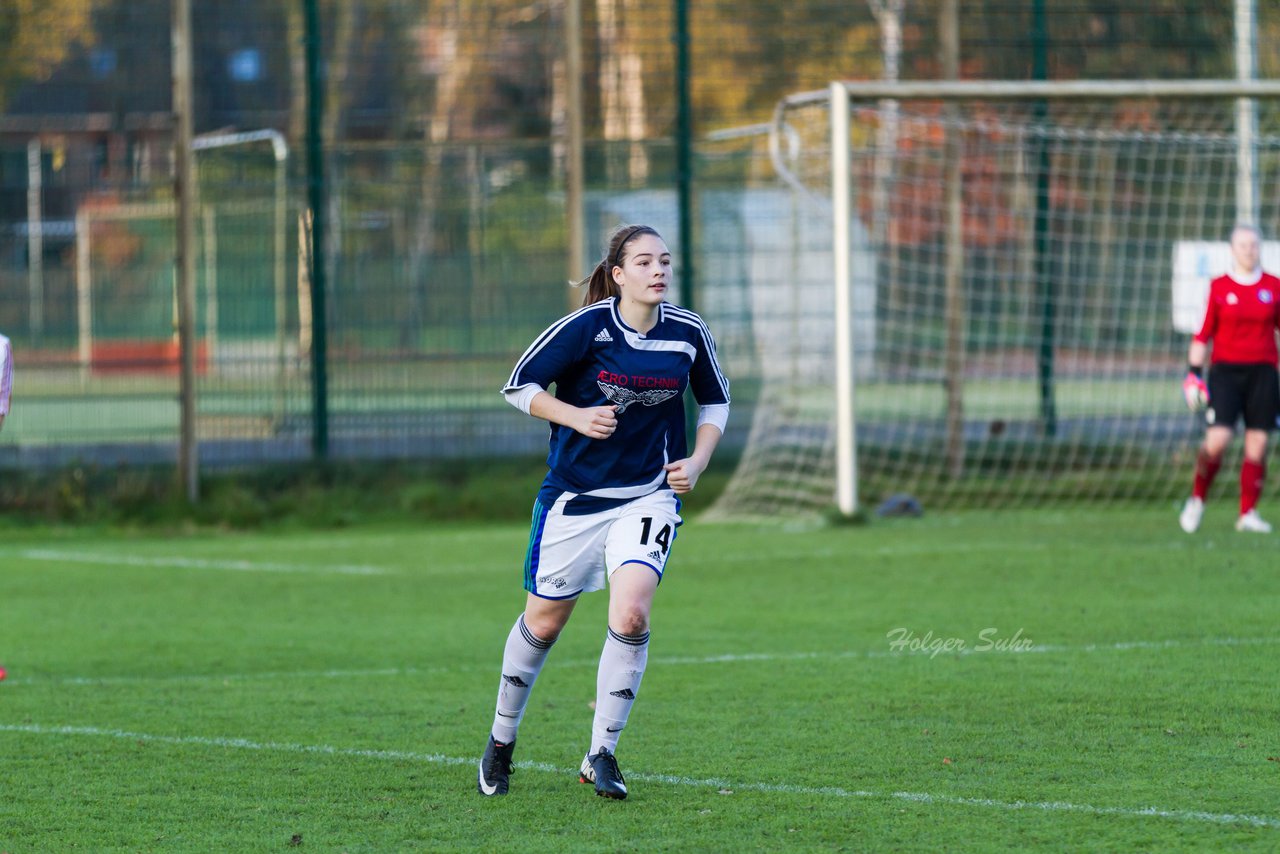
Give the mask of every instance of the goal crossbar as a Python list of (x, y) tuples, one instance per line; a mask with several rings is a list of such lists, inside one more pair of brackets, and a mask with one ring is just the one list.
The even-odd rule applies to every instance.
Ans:
[[(1034, 100), (1155, 98), (1164, 99), (1231, 98), (1280, 98), (1280, 80), (1223, 80), (1149, 81), (1117, 80), (1070, 81), (960, 81), (942, 80), (920, 81), (837, 81), (830, 85), (841, 87), (851, 99), (973, 100)], [(790, 108), (826, 102), (830, 96), (830, 88), (796, 93), (781, 99), (775, 109), (775, 116)]]

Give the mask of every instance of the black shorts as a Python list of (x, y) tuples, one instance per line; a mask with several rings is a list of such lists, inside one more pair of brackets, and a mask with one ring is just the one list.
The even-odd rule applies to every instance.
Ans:
[(1216, 363), (1211, 365), (1208, 377), (1210, 404), (1205, 413), (1206, 425), (1233, 428), (1242, 414), (1246, 429), (1273, 431), (1280, 426), (1280, 378), (1276, 366), (1269, 364)]

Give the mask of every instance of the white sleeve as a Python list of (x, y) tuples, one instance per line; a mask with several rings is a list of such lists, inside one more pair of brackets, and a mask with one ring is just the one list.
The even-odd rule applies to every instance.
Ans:
[(724, 435), (730, 408), (729, 404), (712, 404), (699, 407), (699, 414), (697, 424), (698, 428), (707, 423), (716, 426)]
[(526, 414), (530, 414), (530, 406), (535, 396), (546, 390), (536, 383), (531, 383), (521, 386), (503, 390), (503, 395), (507, 402)]

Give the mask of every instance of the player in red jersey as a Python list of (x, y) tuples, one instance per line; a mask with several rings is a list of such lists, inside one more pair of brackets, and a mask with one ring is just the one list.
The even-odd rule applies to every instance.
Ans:
[[(1261, 236), (1253, 226), (1237, 225), (1230, 234), (1232, 264), (1230, 272), (1212, 281), (1203, 328), (1193, 337), (1188, 354), (1189, 371), (1183, 382), (1184, 397), (1194, 411), (1205, 410), (1206, 434), (1197, 457), (1192, 495), (1186, 500), (1178, 521), (1188, 534), (1198, 530), (1208, 492), (1242, 415), (1245, 427), (1244, 456), (1240, 479), (1240, 514), (1235, 525), (1238, 531), (1269, 533), (1273, 528), (1257, 514), (1256, 506), (1263, 486), (1269, 432), (1280, 425), (1280, 382), (1277, 371), (1277, 331), (1280, 327), (1280, 278), (1264, 272), (1260, 268)], [(1203, 371), (1210, 341), (1214, 344), (1206, 383)]]

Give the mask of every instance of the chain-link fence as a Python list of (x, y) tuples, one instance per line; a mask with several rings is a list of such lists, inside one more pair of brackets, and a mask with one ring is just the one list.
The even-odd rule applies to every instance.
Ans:
[[(747, 290), (763, 254), (794, 245), (796, 216), (771, 167), (764, 126), (780, 97), (842, 78), (937, 78), (939, 0), (800, 0), (788, 3), (585, 1), (575, 28), (563, 0), (256, 0), (195, 1), (197, 431), (203, 466), (308, 458), (312, 452), (315, 331), (322, 323), (327, 336), (329, 452), (342, 458), (530, 453), (544, 445), (545, 429), (508, 411), (496, 392), (523, 346), (578, 298), (565, 284), (591, 262), (568, 257), (566, 194), (569, 112), (565, 41), (575, 31), (582, 47), (586, 254), (594, 257), (607, 230), (620, 221), (650, 221), (697, 273), (685, 295), (710, 319), (735, 386), (735, 423), (746, 423), (757, 384)], [(115, 463), (174, 459), (179, 428), (169, 0), (7, 0), (0, 14), (0, 330), (13, 339), (18, 369), (13, 411), (0, 438), (0, 467), (49, 465), (76, 458)], [(972, 0), (962, 3), (961, 76), (1025, 80), (1039, 63), (1051, 78), (1232, 76), (1232, 9), (1188, 0), (1112, 4), (1085, 0)], [(326, 161), (327, 311), (312, 312), (308, 259), (306, 6), (319, 13), (324, 104), (319, 140)], [(679, 246), (677, 57), (673, 38), (680, 15), (689, 22), (693, 161), (692, 246)], [(1258, 40), (1280, 32), (1280, 2), (1259, 2)], [(1259, 72), (1273, 76), (1280, 57), (1264, 52)]]

